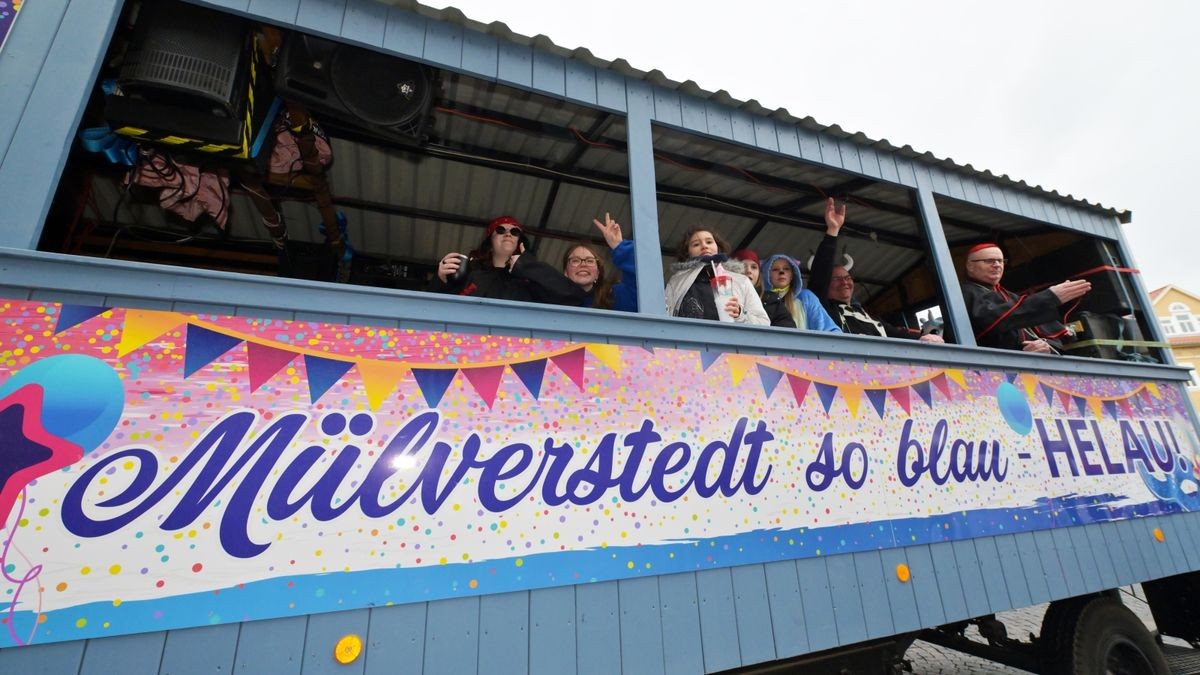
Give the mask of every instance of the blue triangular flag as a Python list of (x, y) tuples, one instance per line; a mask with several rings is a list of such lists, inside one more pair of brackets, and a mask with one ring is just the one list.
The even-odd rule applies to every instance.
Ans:
[(511, 368), (535, 399), (539, 397), (546, 364), (546, 359), (538, 359), (538, 360), (521, 363), (516, 363), (510, 364)]
[(1085, 416), (1086, 405), (1086, 401), (1084, 398), (1077, 396), (1072, 396), (1073, 400), (1076, 405), (1078, 412), (1080, 416)]
[(75, 326), (108, 310), (108, 307), (103, 307), (83, 305), (71, 305), (65, 304), (61, 306), (54, 331), (54, 334), (58, 334)]
[(1004, 375), (1005, 378), (1008, 383), (1013, 384), (1017, 378), (1017, 373), (1005, 372)]
[(186, 331), (186, 347), (184, 371), (185, 379), (242, 342), (241, 338), (234, 337), (197, 326), (189, 324)]
[(1039, 383), (1039, 385), (1047, 404), (1049, 405), (1053, 405), (1053, 389), (1047, 385), (1043, 383)]
[(1114, 419), (1118, 418), (1117, 409), (1117, 405), (1115, 401), (1109, 400), (1103, 400), (1102, 403), (1104, 410)]
[(886, 403), (887, 389), (866, 389), (865, 393), (881, 420), (884, 416)]
[(315, 404), (327, 390), (331, 387), (355, 364), (351, 361), (344, 361), (308, 355), (305, 355), (304, 359), (310, 393), (310, 401)]
[(770, 397), (782, 377), (783, 373), (758, 362), (757, 367), (765, 394)]
[(435, 409), (457, 373), (457, 369), (424, 369), (412, 368), (411, 371), (420, 389), (426, 400), (428, 407)]
[(812, 382), (816, 388), (824, 409), (827, 414), (838, 391), (838, 387), (834, 385), (817, 382)]
[(702, 371), (706, 371), (715, 361), (719, 359), (723, 352), (705, 351), (701, 351), (700, 354), (702, 369)]
[(930, 382), (928, 381), (914, 383), (911, 387), (925, 403), (928, 407), (932, 408), (932, 399)]

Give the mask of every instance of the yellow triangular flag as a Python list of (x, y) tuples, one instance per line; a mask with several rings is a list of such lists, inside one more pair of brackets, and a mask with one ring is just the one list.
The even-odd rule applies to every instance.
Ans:
[(1149, 382), (1144, 385), (1147, 391), (1148, 391), (1156, 398), (1162, 399), (1162, 395), (1157, 383)]
[(755, 359), (751, 356), (735, 354), (726, 354), (725, 359), (730, 369), (732, 382), (734, 386), (739, 385), (746, 375), (755, 364)]
[(373, 360), (364, 360), (356, 363), (364, 385), (371, 410), (376, 410), (382, 403), (395, 389), (408, 372), (410, 367), (401, 363)]
[(965, 389), (967, 388), (963, 371), (958, 369), (946, 369), (944, 372), (947, 377), (958, 384), (961, 388)]
[(607, 367), (615, 372), (619, 373), (621, 369), (620, 348), (618, 345), (601, 344), (595, 344), (589, 343), (585, 345), (586, 350), (594, 356)]
[(177, 313), (149, 310), (131, 310), (125, 311), (121, 338), (118, 345), (118, 356), (122, 357), (169, 331), (174, 329), (186, 322), (186, 316)]
[(1085, 400), (1087, 400), (1088, 405), (1097, 419), (1102, 419), (1102, 413), (1103, 411), (1102, 402), (1099, 398), (1089, 397)]
[(862, 386), (854, 385), (844, 384), (840, 386), (840, 391), (853, 418), (857, 418), (857, 414), (863, 391)]
[(1038, 382), (1036, 375), (1026, 373), (1020, 375), (1027, 397), (1032, 397), (1035, 393)]

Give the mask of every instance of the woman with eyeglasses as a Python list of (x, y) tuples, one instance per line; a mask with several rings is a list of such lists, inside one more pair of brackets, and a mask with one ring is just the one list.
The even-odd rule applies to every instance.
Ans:
[(637, 312), (636, 274), (633, 241), (623, 239), (620, 225), (606, 212), (604, 222), (594, 218), (593, 223), (600, 231), (611, 250), (613, 263), (620, 274), (620, 280), (614, 283), (607, 275), (603, 258), (596, 248), (586, 242), (578, 242), (571, 246), (563, 256), (562, 263), (563, 274), (585, 292), (583, 306), (621, 311)]
[(1061, 322), (1060, 306), (1078, 299), (1091, 290), (1091, 283), (1085, 280), (1069, 280), (1032, 294), (1018, 294), (1005, 288), (1000, 284), (1007, 262), (1002, 251), (997, 244), (988, 242), (971, 247), (967, 253), (965, 268), (967, 280), (962, 286), (965, 301), (977, 342), (981, 346), (1041, 353), (1059, 353), (1062, 346), (1060, 340), (1070, 333)]
[(480, 297), (579, 306), (584, 300), (584, 291), (552, 267), (525, 253), (527, 241), (520, 223), (512, 216), (502, 216), (490, 221), (484, 239), (478, 248), (468, 256), (455, 252), (446, 253), (439, 262), (436, 277), (431, 281), (430, 291)]

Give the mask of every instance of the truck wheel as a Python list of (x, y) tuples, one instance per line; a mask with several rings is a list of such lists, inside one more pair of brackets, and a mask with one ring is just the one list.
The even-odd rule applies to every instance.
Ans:
[(1170, 670), (1160, 650), (1142, 621), (1119, 601), (1108, 597), (1098, 597), (1081, 606), (1074, 625), (1059, 626), (1069, 638), (1063, 641), (1060, 636), (1059, 644), (1069, 645), (1069, 653), (1060, 653), (1061, 664), (1065, 666), (1060, 672), (1082, 675), (1169, 675)]

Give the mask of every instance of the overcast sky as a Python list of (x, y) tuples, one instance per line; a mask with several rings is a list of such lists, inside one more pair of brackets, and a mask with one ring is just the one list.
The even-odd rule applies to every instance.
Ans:
[(823, 2), (744, 0), (737, 2), (618, 0), (585, 3), (544, 0), (455, 0), (449, 3), (477, 21), (502, 21), (519, 34), (546, 36), (566, 48), (585, 47), (602, 59), (623, 58), (641, 70), (659, 69), (674, 81), (694, 80), (707, 91), (724, 89), (739, 100), (755, 99), (767, 108), (786, 108), (794, 115), (917, 149), (1134, 214), (1125, 232), (1148, 290), (1170, 283), (1200, 294), (1200, 223), (1196, 222), (1198, 135), (1193, 129), (1200, 121), (1200, 2), (1012, 1), (1005, 2), (858, 0)]

